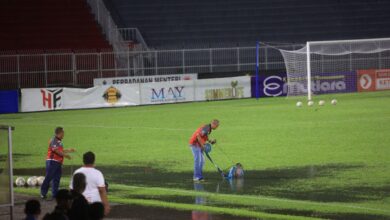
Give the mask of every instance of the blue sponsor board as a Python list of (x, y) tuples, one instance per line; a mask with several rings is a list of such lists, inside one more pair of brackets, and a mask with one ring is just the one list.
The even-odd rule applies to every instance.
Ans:
[(4, 91), (0, 91), (0, 114), (7, 113), (17, 113), (18, 111), (18, 91), (16, 90), (8, 90)]
[[(313, 94), (347, 93), (352, 92), (357, 92), (357, 77), (356, 72), (352, 72), (334, 73), (323, 73), (312, 76), (312, 90)], [(304, 79), (296, 79), (292, 78), (292, 83), (287, 83), (287, 73), (274, 73), (270, 75), (259, 75), (259, 83), (260, 97), (265, 97), (286, 96), (288, 91), (289, 87), (292, 88), (300, 94), (307, 93), (307, 84)], [(255, 97), (255, 80), (252, 76), (252, 97)]]
[[(263, 74), (259, 75), (259, 91), (260, 97), (269, 97), (282, 96), (286, 96), (287, 94), (287, 77), (286, 73), (273, 73), (270, 75), (266, 74), (268, 75)], [(252, 97), (255, 97), (255, 77), (252, 77), (251, 82)]]

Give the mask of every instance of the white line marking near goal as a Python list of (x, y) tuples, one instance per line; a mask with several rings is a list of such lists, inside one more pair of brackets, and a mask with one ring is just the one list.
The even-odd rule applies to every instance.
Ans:
[(175, 128), (152, 127), (140, 126), (115, 126), (95, 125), (86, 125), (68, 124), (64, 124), (58, 123), (60, 124), (41, 123), (22, 123), (16, 122), (18, 123), (13, 123), (11, 124), (18, 125), (29, 125), (48, 126), (56, 126), (71, 127), (90, 128), (94, 128), (113, 129), (147, 129), (158, 130), (177, 131), (191, 131), (194, 129)]

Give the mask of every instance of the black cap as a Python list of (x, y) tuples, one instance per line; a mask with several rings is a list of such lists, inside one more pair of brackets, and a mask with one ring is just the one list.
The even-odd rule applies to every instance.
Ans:
[(65, 189), (62, 189), (58, 191), (56, 196), (56, 200), (71, 200), (73, 198), (71, 192), (69, 190)]

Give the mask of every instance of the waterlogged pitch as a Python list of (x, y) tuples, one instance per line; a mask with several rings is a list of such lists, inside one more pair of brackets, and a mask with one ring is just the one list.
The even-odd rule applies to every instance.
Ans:
[[(64, 146), (77, 148), (78, 153), (73, 155), (73, 161), (65, 161), (63, 187), (67, 186), (70, 172), (81, 164), (81, 153), (91, 150), (97, 154), (97, 167), (102, 170), (110, 184), (110, 201), (147, 206), (158, 206), (189, 210), (196, 210), (267, 219), (303, 219), (307, 218), (346, 219), (390, 219), (390, 92), (373, 92), (314, 97), (314, 106), (309, 107), (305, 104), (296, 108), (297, 99), (274, 98), (256, 100), (252, 99), (137, 107), (5, 115), (0, 115), (0, 124), (8, 124), (17, 127), (14, 134), (15, 176), (40, 176), (44, 174), (44, 164), (47, 142), (56, 126), (64, 126), (65, 132)], [(190, 136), (197, 127), (214, 118), (220, 119), (222, 125), (211, 135), (219, 141), (210, 154), (220, 167), (226, 168), (237, 162), (241, 162), (246, 172), (244, 181), (223, 181), (210, 162), (206, 161), (206, 182), (199, 184), (192, 183), (192, 155), (187, 143)], [(38, 190), (17, 188), (18, 192), (38, 194)], [(325, 100), (325, 106), (318, 107), (318, 100)], [(337, 99), (337, 105), (330, 105), (331, 99)]]

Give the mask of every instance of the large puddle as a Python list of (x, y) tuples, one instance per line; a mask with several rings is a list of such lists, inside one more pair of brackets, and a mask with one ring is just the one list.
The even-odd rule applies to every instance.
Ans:
[[(331, 164), (318, 166), (307, 166), (287, 168), (246, 171), (245, 178), (228, 181), (224, 179), (216, 172), (205, 172), (206, 181), (201, 183), (194, 183), (191, 178), (193, 172), (171, 172), (153, 167), (105, 166), (98, 167), (104, 174), (109, 183), (114, 182), (120, 184), (136, 186), (172, 188), (216, 193), (273, 196), (273, 197), (322, 202), (360, 202), (368, 199), (379, 200), (390, 197), (390, 184), (378, 186), (374, 185), (351, 186), (347, 185), (318, 188), (303, 187), (299, 188), (291, 188), (292, 184), (307, 183), (316, 178), (333, 178), (343, 172), (353, 172), (365, 169), (365, 165), (353, 164)], [(326, 214), (300, 210), (266, 209), (261, 207), (237, 205), (214, 201), (209, 201), (205, 198), (200, 196), (144, 195), (130, 195), (131, 198), (152, 199), (161, 201), (221, 207), (243, 208), (254, 211), (301, 216), (313, 216), (332, 219), (381, 219), (390, 220), (389, 216), (382, 216), (348, 213), (330, 213)], [(129, 205), (115, 206), (112, 216), (116, 218), (157, 219), (241, 219), (236, 217), (210, 214), (205, 212), (193, 211), (180, 211), (172, 209), (157, 208)], [(43, 175), (45, 169), (15, 169), (14, 175)], [(65, 166), (63, 172), (66, 177), (77, 167)]]
[(235, 216), (211, 214), (206, 212), (198, 211), (180, 211), (173, 209), (162, 208), (148, 207), (133, 205), (118, 205), (112, 207), (111, 213), (107, 218), (124, 219), (128, 219), (151, 220), (170, 220), (174, 219), (183, 220), (248, 220), (251, 218), (243, 218)]

